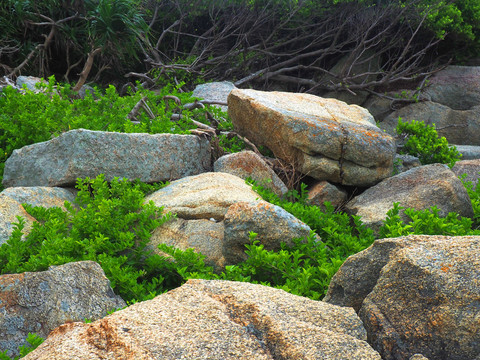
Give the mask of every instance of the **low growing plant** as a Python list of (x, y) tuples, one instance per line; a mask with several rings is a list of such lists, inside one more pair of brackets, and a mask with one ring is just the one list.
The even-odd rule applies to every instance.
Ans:
[(404, 137), (406, 140), (400, 153), (416, 156), (423, 165), (437, 163), (443, 163), (453, 167), (456, 161), (461, 160), (461, 155), (455, 147), (450, 147), (445, 137), (438, 137), (438, 135), (434, 124), (431, 126), (426, 125), (422, 122), (413, 120), (410, 122), (403, 122), (400, 117), (398, 123), (396, 130), (400, 137)]

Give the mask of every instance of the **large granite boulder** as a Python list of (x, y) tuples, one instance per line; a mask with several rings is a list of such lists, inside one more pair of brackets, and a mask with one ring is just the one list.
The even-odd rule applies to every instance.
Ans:
[(366, 186), (374, 184), (391, 175), (395, 150), (395, 141), (390, 135), (386, 134), (375, 125), (373, 118), (365, 109), (333, 99), (326, 99), (307, 94), (301, 94), (234, 89), (228, 97), (229, 111), (235, 130), (255, 143), (270, 148), (276, 156), (292, 164), (302, 173), (318, 179), (348, 185)]
[(480, 105), (475, 106), (468, 110), (454, 110), (444, 105), (434, 102), (426, 101), (408, 105), (390, 114), (378, 125), (389, 134), (394, 135), (400, 117), (404, 121), (412, 121), (410, 120), (422, 121), (429, 126), (435, 124), (439, 137), (445, 137), (449, 143), (461, 145), (480, 145)]
[(271, 250), (280, 249), (282, 241), (288, 243), (294, 238), (305, 238), (310, 235), (311, 228), (281, 208), (266, 202), (246, 184), (244, 180), (231, 174), (220, 173), (205, 173), (178, 180), (146, 197), (145, 202), (153, 201), (156, 206), (163, 206), (165, 212), (169, 211), (176, 214), (175, 218), (153, 231), (150, 241), (150, 245), (156, 253), (162, 254), (157, 248), (159, 244), (166, 244), (184, 250), (192, 248), (206, 256), (205, 260), (207, 264), (213, 266), (215, 270), (220, 271), (227, 265), (236, 264), (244, 259), (244, 245), (249, 243), (249, 232), (253, 231), (259, 234), (258, 240), (267, 248)]
[(126, 178), (130, 180), (138, 179), (148, 183), (176, 179), (186, 176), (198, 174), (209, 170), (211, 166), (210, 151), (210, 145), (208, 141), (192, 135), (116, 133), (78, 129), (66, 132), (49, 141), (33, 144), (14, 151), (5, 164), (3, 183), (4, 187), (21, 186), (71, 186), (75, 185), (77, 178), (94, 178), (100, 174), (105, 174), (105, 179), (110, 180), (115, 177)]
[(74, 205), (76, 191), (58, 187), (11, 187), (2, 191), (2, 195), (13, 199), (17, 201), (21, 204), (28, 204), (35, 207), (40, 206), (45, 208), (58, 207), (65, 211), (67, 210), (64, 205), (66, 201), (73, 205)]
[(476, 66), (454, 66), (452, 65), (437, 73), (429, 79), (428, 87), (425, 89), (424, 94), (429, 97), (431, 101), (445, 105), (456, 110), (467, 110), (475, 106), (480, 105), (480, 67)]
[(78, 359), (122, 359), (126, 360), (181, 359), (239, 360), (244, 359), (298, 359), (309, 360), (318, 359), (381, 360), (380, 356), (365, 342), (366, 334), (361, 322), (352, 309), (339, 307), (286, 293), (282, 290), (246, 283), (223, 281), (189, 280), (185, 285), (148, 301), (138, 303), (90, 324), (76, 323), (66, 324), (54, 330), (43, 344), (23, 359), (27, 360), (61, 359), (72, 359), (72, 353)]
[(324, 301), (343, 306), (355, 306), (367, 330), (369, 342), (386, 360), (395, 359), (407, 359), (418, 352), (431, 359), (447, 360), (476, 359), (480, 356), (480, 333), (478, 329), (478, 300), (480, 296), (480, 237), (412, 236), (407, 237), (377, 240), (371, 247), (349, 258), (334, 276)]
[(252, 151), (241, 151), (241, 152), (225, 155), (219, 158), (214, 164), (214, 172), (223, 172), (232, 174), (244, 179), (250, 178), (265, 187), (271, 190), (280, 196), (286, 193), (289, 190), (278, 176), (259, 155)]
[(0, 275), (0, 353), (8, 349), (8, 355), (12, 357), (18, 355), (17, 349), (20, 345), (24, 345), (28, 333), (35, 333), (44, 338), (55, 328), (67, 322), (80, 321), (87, 319), (96, 320), (107, 315), (108, 311), (126, 306), (124, 301), (113, 293), (110, 284), (101, 267), (97, 263), (90, 261), (84, 261), (52, 267), (47, 271)]
[[(345, 209), (349, 214), (360, 216), (364, 224), (377, 232), (387, 217), (387, 213), (392, 207), (393, 203), (398, 202), (401, 207), (419, 210), (429, 209), (433, 206), (439, 207), (439, 216), (446, 216), (450, 212), (454, 212), (464, 217), (473, 218), (473, 211), (471, 201), (465, 188), (460, 180), (445, 164), (432, 164), (413, 168), (405, 172), (389, 178), (370, 188), (346, 204)], [(402, 211), (400, 215), (403, 220), (409, 219)]]

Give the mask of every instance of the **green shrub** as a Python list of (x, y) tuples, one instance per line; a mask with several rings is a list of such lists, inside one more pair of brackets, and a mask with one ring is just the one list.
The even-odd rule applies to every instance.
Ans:
[[(53, 265), (59, 265), (74, 261), (89, 260), (98, 262), (111, 282), (112, 288), (127, 301), (144, 300), (162, 292), (181, 285), (184, 280), (177, 270), (180, 265), (164, 257), (153, 254), (147, 247), (152, 230), (172, 218), (171, 214), (161, 215), (161, 208), (155, 207), (153, 203), (143, 204), (145, 194), (139, 185), (125, 180), (115, 179), (107, 184), (102, 174), (95, 179), (79, 180), (77, 184), (79, 191), (75, 201), (78, 208), (66, 202), (67, 213), (58, 208), (46, 208), (25, 206), (28, 212), (38, 220), (23, 242), (22, 233), (25, 221), (20, 218), (12, 235), (7, 242), (0, 247), (0, 273), (19, 273), (27, 271), (42, 271)], [(185, 271), (189, 269), (198, 270), (193, 256), (187, 251), (181, 264)]]
[(44, 339), (36, 334), (28, 333), (28, 335), (26, 339), (27, 345), (23, 345), (19, 347), (19, 356), (17, 356), (13, 358), (7, 355), (7, 350), (3, 351), (5, 352), (0, 352), (0, 360), (17, 360), (25, 356), (29, 353), (36, 349), (39, 345), (43, 343)]
[[(466, 174), (465, 174), (460, 177), (460, 178), (466, 189), (469, 196), (471, 200), (472, 205), (474, 214), (474, 220), (475, 224), (474, 227), (476, 228), (480, 227), (480, 185), (477, 183), (476, 187), (471, 181), (466, 181)], [(480, 173), (477, 174), (480, 175)]]
[(413, 120), (410, 122), (403, 122), (400, 117), (398, 123), (396, 130), (397, 134), (406, 139), (401, 153), (412, 155), (418, 157), (421, 163), (424, 164), (443, 163), (453, 167), (456, 161), (461, 160), (461, 155), (455, 147), (450, 147), (447, 141), (444, 137), (439, 138), (436, 130), (435, 125), (431, 126), (426, 125), (422, 122)]

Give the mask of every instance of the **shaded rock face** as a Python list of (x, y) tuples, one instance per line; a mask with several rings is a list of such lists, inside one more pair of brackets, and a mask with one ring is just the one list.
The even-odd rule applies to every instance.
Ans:
[(185, 285), (148, 301), (138, 303), (91, 324), (67, 324), (57, 328), (41, 346), (25, 357), (25, 360), (70, 359), (73, 353), (77, 359), (172, 359), (236, 359), (324, 359), (381, 360), (380, 356), (364, 341), (366, 336), (361, 322), (352, 309), (343, 308), (293, 295), (280, 290), (254, 284), (222, 281), (189, 280)]
[(133, 134), (93, 131), (80, 129), (67, 132), (52, 140), (27, 146), (14, 151), (5, 164), (3, 183), (4, 187), (21, 186), (74, 186), (77, 178), (94, 178), (99, 174), (105, 174), (105, 180), (111, 180), (115, 177), (126, 178), (130, 180), (139, 179), (144, 182), (155, 182), (175, 179), (204, 172), (210, 170), (210, 146), (207, 140), (191, 135), (151, 134)]
[(480, 159), (480, 146), (470, 145), (455, 145), (456, 148), (458, 152), (462, 155), (461, 159), (464, 160), (471, 160)]
[(339, 187), (329, 183), (325, 181), (315, 183), (308, 192), (308, 196), (307, 200), (310, 205), (314, 205), (320, 207), (321, 209), (325, 209), (324, 203), (328, 201), (333, 207), (337, 208), (346, 203), (348, 194), (347, 192)]
[(413, 119), (423, 122), (428, 125), (435, 124), (439, 137), (445, 137), (450, 144), (469, 145), (480, 145), (480, 106), (475, 106), (468, 110), (454, 110), (442, 104), (427, 101), (408, 105), (390, 114), (378, 125), (388, 133), (394, 135), (399, 117), (406, 121)]
[(229, 207), (228, 211), (225, 216), (224, 227), (225, 225), (223, 250), (226, 261), (230, 264), (234, 264), (246, 260), (245, 245), (249, 243), (249, 233), (253, 232), (258, 235), (256, 239), (268, 250), (279, 250), (282, 242), (292, 245), (292, 238), (304, 238), (308, 237), (311, 231), (310, 227), (280, 207), (264, 201), (252, 203), (239, 202)]
[(109, 282), (100, 266), (96, 262), (84, 261), (52, 267), (47, 271), (32, 273), (0, 275), (0, 339), (0, 352), (8, 350), (8, 356), (17, 356), (18, 346), (23, 345), (29, 332), (34, 333), (42, 337), (46, 337), (50, 331), (66, 322), (77, 321), (82, 321), (86, 318), (96, 320), (106, 315), (109, 310), (126, 306), (125, 302), (113, 293)]
[(432, 76), (429, 80), (429, 84), (424, 93), (433, 101), (447, 106), (456, 110), (467, 110), (475, 106), (480, 104), (480, 67), (464, 66), (450, 66)]
[(236, 131), (245, 136), (255, 143), (266, 146), (272, 150), (275, 156), (295, 165), (299, 171), (314, 178), (349, 185), (368, 186), (390, 176), (392, 171), (395, 143), (393, 138), (376, 127), (372, 116), (364, 109), (354, 105), (349, 105), (334, 99), (326, 99), (307, 94), (298, 94), (235, 89), (231, 92), (228, 99), (229, 113)]
[(447, 360), (476, 359), (480, 354), (480, 334), (478, 330), (478, 302), (480, 291), (478, 284), (480, 277), (480, 237), (409, 236), (402, 238), (377, 240), (371, 247), (348, 259), (333, 278), (325, 302), (347, 306), (354, 303), (356, 308), (360, 305), (359, 314), (367, 330), (369, 342), (386, 359), (406, 359), (418, 352), (431, 359)]
[(289, 190), (278, 176), (261, 157), (252, 151), (240, 151), (242, 152), (222, 156), (214, 164), (214, 171), (229, 173), (244, 179), (250, 178), (256, 181), (263, 186), (273, 191), (280, 196), (286, 193)]
[[(421, 210), (436, 206), (440, 209), (439, 216), (446, 216), (450, 212), (455, 212), (461, 216), (472, 218), (473, 212), (471, 201), (465, 188), (460, 180), (445, 164), (433, 164), (414, 168), (410, 170), (389, 178), (370, 188), (346, 204), (345, 208), (348, 213), (360, 216), (364, 224), (377, 232), (386, 218), (387, 212), (393, 207), (393, 203), (397, 202), (403, 207)], [(409, 219), (401, 212), (401, 217), (405, 220)]]
[(25, 223), (23, 231), (24, 235), (29, 233), (31, 229), (33, 222), (36, 220), (26, 212), (21, 203), (10, 197), (2, 193), (0, 195), (0, 245), (4, 243), (9, 239), (12, 234), (14, 230), (14, 224), (18, 222), (17, 216), (21, 216), (25, 221)]
[(281, 248), (281, 242), (289, 242), (294, 238), (306, 238), (312, 229), (281, 208), (264, 201), (260, 197), (242, 178), (226, 173), (206, 173), (198, 175), (178, 180), (150, 195), (146, 198), (145, 202), (153, 201), (156, 206), (163, 206), (165, 211), (169, 211), (176, 214), (177, 218), (158, 228), (153, 233), (150, 243), (156, 253), (163, 254), (156, 249), (160, 243), (172, 245), (184, 250), (192, 248), (206, 256), (205, 262), (219, 271), (223, 270), (226, 265), (235, 264), (244, 260), (244, 245), (249, 243), (249, 231), (259, 233), (258, 239), (268, 249), (275, 250)]

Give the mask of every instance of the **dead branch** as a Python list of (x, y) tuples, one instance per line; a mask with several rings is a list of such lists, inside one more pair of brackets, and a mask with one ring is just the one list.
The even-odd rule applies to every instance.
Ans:
[(76, 84), (72, 89), (73, 91), (78, 92), (80, 89), (84, 84), (91, 70), (93, 64), (94, 56), (101, 52), (102, 48), (97, 48), (93, 50), (88, 54), (87, 60), (81, 73), (80, 72), (80, 77)]

